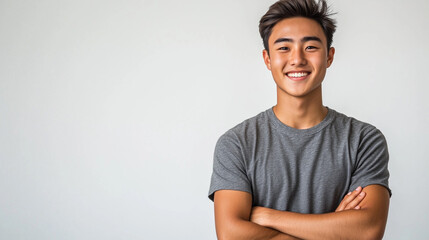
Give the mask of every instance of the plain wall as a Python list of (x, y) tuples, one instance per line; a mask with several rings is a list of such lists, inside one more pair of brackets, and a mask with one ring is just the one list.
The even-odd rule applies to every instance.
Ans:
[[(212, 165), (214, 146), (219, 136), (230, 128), (276, 104), (275, 84), (262, 59), (262, 43), (258, 31), (259, 19), (274, 1), (247, 0), (227, 1), (183, 0), (66, 1), (42, 0), (36, 1), (0, 0), (0, 239), (215, 239), (213, 204), (207, 197)], [(337, 12), (338, 28), (334, 37), (335, 59), (324, 81), (324, 105), (377, 126), (386, 136), (389, 146), (392, 197), (385, 239), (423, 239), (429, 236), (428, 175), (429, 97), (428, 63), (429, 49), (429, 0), (400, 1), (396, 0), (331, 0), (333, 10)]]

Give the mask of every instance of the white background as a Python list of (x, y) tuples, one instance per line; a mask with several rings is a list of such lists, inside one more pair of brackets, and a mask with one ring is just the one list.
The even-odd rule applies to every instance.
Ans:
[[(275, 105), (275, 83), (262, 61), (262, 43), (258, 31), (258, 21), (274, 1), (248, 0), (227, 1), (185, 0), (125, 0), (121, 1), (103, 0), (42, 0), (36, 1), (0, 0), (0, 239), (215, 239), (213, 205), (207, 198), (214, 146), (219, 136), (234, 125)], [(375, 125), (384, 133), (388, 141), (391, 158), (389, 167), (391, 175), (390, 183), (393, 193), (385, 239), (423, 239), (429, 236), (428, 144), (429, 128), (428, 66), (429, 46), (429, 0), (400, 1), (396, 0), (331, 0), (333, 10), (337, 12), (338, 28), (334, 38), (336, 53), (334, 64), (328, 71), (324, 84), (324, 104), (348, 115)]]

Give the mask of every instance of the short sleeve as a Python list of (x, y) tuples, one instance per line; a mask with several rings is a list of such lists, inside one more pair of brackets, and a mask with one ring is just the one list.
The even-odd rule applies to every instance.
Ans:
[(213, 169), (208, 197), (213, 201), (215, 192), (219, 190), (237, 190), (252, 193), (251, 189), (251, 185), (246, 173), (246, 166), (242, 147), (238, 139), (233, 133), (229, 131), (220, 137), (216, 144), (213, 162)]
[(382, 133), (377, 128), (373, 128), (363, 136), (359, 144), (355, 169), (353, 173), (350, 188), (351, 192), (359, 186), (366, 187), (366, 186), (375, 184), (383, 186), (389, 191), (390, 197), (392, 193), (389, 187), (389, 177), (390, 175), (388, 169), (389, 154), (386, 140)]

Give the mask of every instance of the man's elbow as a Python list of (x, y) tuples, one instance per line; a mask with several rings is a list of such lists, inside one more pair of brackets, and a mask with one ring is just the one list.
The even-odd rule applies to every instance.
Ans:
[(228, 240), (233, 239), (230, 234), (228, 234), (223, 231), (218, 231), (217, 234), (217, 239), (220, 240)]
[(226, 226), (222, 228), (220, 228), (216, 230), (217, 238), (219, 240), (227, 240), (240, 239), (240, 229), (233, 225), (235, 224), (230, 224), (229, 226)]
[(217, 239), (220, 240), (230, 240), (241, 239), (237, 236), (238, 237), (234, 236), (234, 234), (224, 233), (219, 234), (218, 232), (217, 237)]
[(216, 233), (218, 240), (226, 240), (239, 239), (239, 235), (241, 231), (240, 226), (240, 221), (242, 221), (243, 220), (235, 219), (234, 220), (228, 221), (222, 222), (224, 223), (220, 226), (217, 226), (216, 231)]
[(376, 240), (380, 240), (383, 238), (385, 230), (385, 223), (379, 223), (377, 224), (372, 224), (372, 225), (368, 227), (367, 231), (365, 231), (364, 236), (363, 238), (359, 238), (361, 239)]

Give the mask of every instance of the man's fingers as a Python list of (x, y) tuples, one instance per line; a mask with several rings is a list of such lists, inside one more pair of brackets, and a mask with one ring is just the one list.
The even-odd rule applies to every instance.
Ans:
[(345, 210), (350, 209), (358, 209), (360, 208), (359, 205), (362, 200), (363, 200), (366, 195), (366, 193), (362, 191), (363, 192), (361, 192), (346, 206)]
[(359, 203), (361, 202), (365, 195), (360, 195), (362, 192), (362, 187), (359, 186), (357, 189), (352, 192), (349, 192), (343, 199), (338, 207), (337, 206), (336, 212), (345, 210), (352, 209), (358, 206)]

